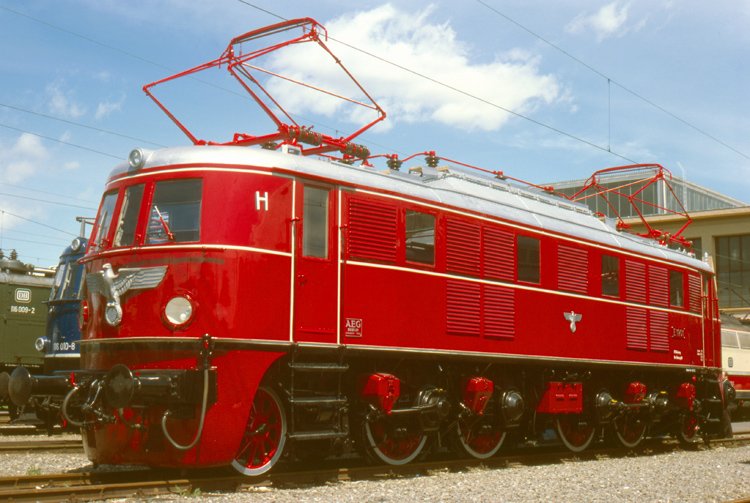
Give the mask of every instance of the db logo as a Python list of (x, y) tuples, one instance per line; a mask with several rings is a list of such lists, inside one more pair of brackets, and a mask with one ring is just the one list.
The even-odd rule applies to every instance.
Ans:
[(15, 290), (15, 301), (21, 303), (31, 303), (31, 292), (29, 289), (19, 288)]

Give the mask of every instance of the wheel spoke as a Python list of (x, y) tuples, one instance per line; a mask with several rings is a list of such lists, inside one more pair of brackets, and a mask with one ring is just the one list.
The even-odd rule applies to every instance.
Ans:
[(394, 418), (382, 417), (371, 421), (365, 419), (363, 423), (364, 437), (364, 446), (368, 456), (375, 460), (391, 465), (403, 465), (415, 459), (422, 451), (426, 443), (427, 437), (421, 430), (418, 424), (412, 424), (407, 420), (395, 420)]
[(492, 418), (488, 417), (480, 417), (482, 418), (460, 419), (457, 423), (455, 435), (457, 447), (459, 452), (478, 459), (486, 459), (496, 454), (502, 445), (506, 436), (506, 432), (501, 430), (497, 425), (493, 424)]
[(286, 419), (282, 404), (276, 393), (269, 388), (259, 387), (255, 396), (243, 439), (232, 466), (241, 473), (250, 476), (260, 475), (271, 469), (281, 457), (286, 440)]
[(629, 448), (633, 448), (640, 444), (645, 436), (647, 426), (647, 422), (641, 413), (627, 412), (615, 418), (612, 425), (618, 442), (623, 446)]
[(589, 446), (594, 437), (596, 429), (592, 423), (582, 420), (581, 415), (569, 414), (558, 414), (555, 418), (557, 432), (560, 439), (567, 448), (573, 452), (581, 452)]

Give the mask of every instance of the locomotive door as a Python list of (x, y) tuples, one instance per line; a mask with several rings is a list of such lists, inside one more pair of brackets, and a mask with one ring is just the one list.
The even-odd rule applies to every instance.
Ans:
[(302, 342), (337, 343), (337, 272), (338, 242), (336, 228), (336, 219), (335, 190), (328, 186), (298, 183), (296, 191), (295, 262), (294, 301), (294, 341)]

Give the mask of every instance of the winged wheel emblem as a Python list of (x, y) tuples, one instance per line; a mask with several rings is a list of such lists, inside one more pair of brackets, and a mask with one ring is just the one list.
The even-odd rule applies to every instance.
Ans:
[(122, 319), (121, 297), (131, 290), (140, 290), (154, 288), (161, 282), (167, 272), (167, 266), (140, 268), (122, 268), (115, 274), (111, 264), (107, 263), (102, 266), (102, 271), (87, 274), (86, 279), (87, 288), (93, 294), (99, 294), (106, 298), (105, 319), (110, 326), (118, 326)]

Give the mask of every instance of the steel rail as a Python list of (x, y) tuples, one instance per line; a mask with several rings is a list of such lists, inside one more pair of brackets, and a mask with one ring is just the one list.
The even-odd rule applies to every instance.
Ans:
[(81, 440), (62, 440), (58, 439), (48, 440), (7, 441), (0, 442), (0, 453), (17, 452), (40, 451), (82, 451), (83, 448)]
[[(278, 487), (321, 484), (332, 482), (427, 475), (448, 471), (459, 471), (477, 467), (496, 469), (512, 466), (532, 466), (570, 462), (650, 455), (684, 450), (675, 440), (651, 439), (634, 449), (603, 447), (577, 453), (559, 450), (559, 446), (550, 446), (532, 454), (519, 448), (506, 455), (485, 460), (463, 459), (446, 459), (396, 466), (361, 466), (347, 459), (350, 466), (340, 467), (341, 461), (333, 461), (328, 468), (326, 463), (316, 463), (316, 469), (298, 469), (296, 464), (286, 466), (286, 470), (252, 479), (230, 474), (220, 469), (197, 471), (194, 476), (183, 476), (179, 470), (142, 470), (88, 473), (84, 472), (10, 477), (0, 477), (0, 500), (35, 501), (85, 500), (124, 497), (148, 497), (160, 495), (190, 495), (199, 489), (204, 492), (212, 490), (239, 491), (261, 486)], [(730, 446), (750, 445), (750, 432), (743, 431), (728, 439), (712, 440), (711, 444)], [(704, 450), (709, 448), (698, 442), (693, 450)]]

